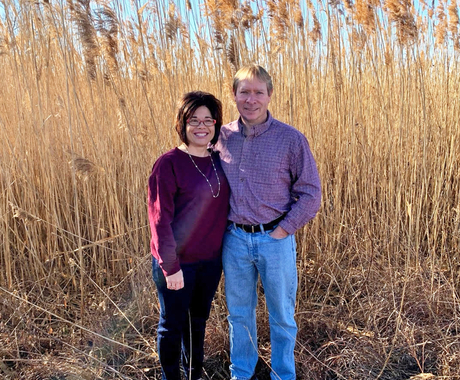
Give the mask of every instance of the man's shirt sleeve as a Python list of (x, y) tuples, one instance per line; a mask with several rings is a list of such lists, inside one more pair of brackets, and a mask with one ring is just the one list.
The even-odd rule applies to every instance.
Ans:
[(297, 139), (297, 145), (293, 148), (289, 163), (292, 179), (291, 195), (293, 199), (293, 203), (290, 210), (284, 219), (280, 222), (280, 226), (290, 234), (294, 234), (296, 230), (302, 227), (314, 218), (320, 207), (321, 201), (321, 185), (316, 163), (310, 149), (307, 139), (302, 134), (302, 138)]

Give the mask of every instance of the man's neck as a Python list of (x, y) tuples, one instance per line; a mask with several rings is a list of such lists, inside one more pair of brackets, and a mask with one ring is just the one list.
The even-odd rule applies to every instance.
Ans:
[(252, 125), (250, 125), (246, 124), (243, 120), (242, 126), (243, 124), (243, 133), (246, 137), (247, 136), (250, 134), (250, 131), (252, 127)]
[(268, 119), (268, 112), (263, 122), (259, 123), (250, 123), (246, 120), (241, 117), (240, 119), (243, 126), (243, 132), (245, 136), (248, 136), (250, 134), (251, 130), (254, 126), (259, 125), (265, 123)]

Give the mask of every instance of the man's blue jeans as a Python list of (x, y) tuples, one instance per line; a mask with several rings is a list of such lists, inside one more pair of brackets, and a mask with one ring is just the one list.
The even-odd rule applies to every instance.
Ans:
[(278, 240), (271, 237), (267, 231), (256, 233), (247, 233), (232, 224), (228, 227), (224, 237), (223, 250), (223, 263), (225, 278), (225, 291), (227, 304), (229, 312), (231, 379), (248, 380), (253, 376), (258, 359), (256, 317), (257, 295), (257, 287), (258, 275), (261, 278), (269, 314), (271, 349), (271, 380), (296, 380), (295, 372), (294, 349), (296, 339), (297, 327), (294, 318), (297, 284), (296, 251), (295, 237), (291, 235), (283, 239)]
[(152, 275), (157, 288), (160, 305), (160, 316), (158, 328), (158, 350), (162, 371), (162, 380), (181, 380), (180, 365), (187, 374), (186, 378), (194, 380), (201, 378), (204, 354), (204, 343), (206, 322), (209, 316), (212, 302), (215, 293), (221, 276), (222, 268), (221, 258), (218, 259), (189, 264), (180, 264), (184, 277), (184, 288), (177, 290), (167, 289), (165, 278), (156, 258), (152, 258)]

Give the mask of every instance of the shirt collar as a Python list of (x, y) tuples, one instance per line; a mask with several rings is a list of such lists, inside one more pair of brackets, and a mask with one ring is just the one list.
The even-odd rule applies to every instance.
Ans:
[[(274, 120), (270, 112), (267, 109), (267, 115), (268, 115), (267, 119), (264, 123), (252, 126), (250, 129), (249, 134), (245, 137), (253, 136), (251, 137), (256, 137), (268, 130), (273, 120)], [(240, 116), (238, 120), (238, 127), (241, 133), (244, 135), (243, 130), (244, 132), (244, 124), (242, 123), (241, 116)]]

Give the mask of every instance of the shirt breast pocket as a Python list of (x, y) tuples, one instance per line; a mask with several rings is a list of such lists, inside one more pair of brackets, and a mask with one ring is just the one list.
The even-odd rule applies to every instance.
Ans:
[(268, 158), (261, 162), (254, 162), (254, 170), (252, 174), (252, 180), (256, 183), (268, 185), (272, 185), (276, 186), (283, 177), (284, 169), (280, 161), (272, 158)]

